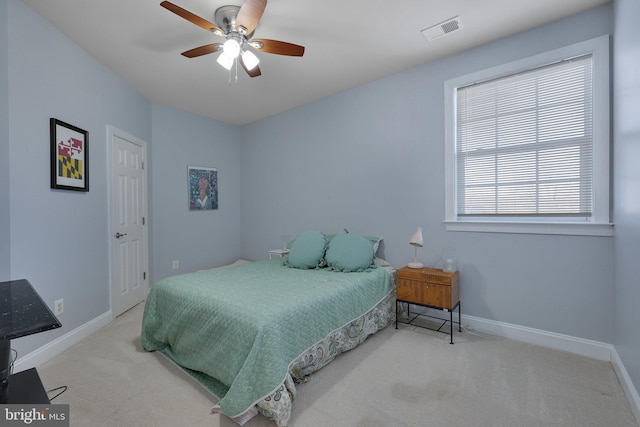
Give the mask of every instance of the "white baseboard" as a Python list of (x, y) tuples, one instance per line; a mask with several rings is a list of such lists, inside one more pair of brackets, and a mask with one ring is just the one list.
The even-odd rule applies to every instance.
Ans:
[(478, 330), (478, 331), (487, 332), (503, 337), (564, 351), (604, 361), (611, 361), (611, 354), (614, 349), (613, 345), (605, 343), (527, 327), (496, 321), (466, 315), (462, 315), (462, 320), (463, 326)]
[(624, 390), (627, 397), (633, 413), (639, 425), (640, 425), (640, 397), (630, 378), (626, 369), (615, 348), (612, 349), (612, 364), (618, 378)]
[(48, 361), (80, 341), (111, 323), (113, 319), (112, 312), (108, 311), (75, 329), (18, 359), (15, 363), (14, 368), (15, 373), (23, 371), (40, 365)]

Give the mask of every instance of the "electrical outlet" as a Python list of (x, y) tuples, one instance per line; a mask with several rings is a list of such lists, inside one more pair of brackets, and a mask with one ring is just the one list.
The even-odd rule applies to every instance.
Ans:
[(60, 315), (63, 313), (64, 309), (64, 300), (62, 299), (60, 299), (55, 301), (54, 306), (55, 311), (55, 315)]
[(179, 260), (175, 260), (172, 262), (172, 266), (173, 270), (175, 270), (179, 269)]

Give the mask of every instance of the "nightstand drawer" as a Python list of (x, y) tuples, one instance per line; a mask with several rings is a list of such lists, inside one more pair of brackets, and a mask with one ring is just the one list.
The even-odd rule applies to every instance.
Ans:
[(423, 281), (414, 280), (403, 278), (398, 278), (397, 283), (397, 299), (414, 303), (419, 304), (451, 309), (451, 286), (434, 283), (426, 283)]
[(402, 270), (401, 274), (403, 278), (412, 279), (424, 282), (445, 284), (450, 285), (457, 282), (458, 276), (456, 272), (450, 273), (444, 272), (441, 270), (437, 270), (428, 268), (412, 269), (404, 267)]

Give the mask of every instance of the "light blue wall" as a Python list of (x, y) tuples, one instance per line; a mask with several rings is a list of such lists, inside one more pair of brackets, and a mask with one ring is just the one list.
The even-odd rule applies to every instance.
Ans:
[[(21, 356), (107, 312), (110, 308), (108, 249), (107, 161), (106, 126), (112, 125), (146, 141), (151, 140), (151, 104), (100, 63), (78, 47), (20, 1), (8, 1), (8, 23), (9, 139), (10, 159), (11, 279), (27, 278), (50, 307), (57, 298), (65, 298), (65, 312), (59, 317), (63, 325), (61, 329), (23, 338), (12, 343)], [(89, 163), (90, 191), (86, 193), (50, 189), (50, 142), (49, 117), (54, 117), (89, 131)]]
[(640, 16), (640, 3), (636, 0), (617, 0), (615, 4), (614, 73), (614, 169), (615, 266), (616, 289), (615, 296), (615, 346), (635, 386), (636, 390), (640, 389), (640, 313), (637, 306), (640, 301), (640, 264), (637, 259), (640, 251), (640, 170), (638, 163), (640, 159), (640, 116), (637, 109), (640, 104), (640, 28), (637, 21)]
[(455, 247), (460, 257), (462, 311), (469, 315), (610, 343), (613, 335), (613, 238), (450, 232), (444, 230), (444, 145), (443, 86), (445, 80), (612, 32), (612, 7), (604, 6), (540, 28), (412, 69), (255, 123), (242, 127), (242, 204), (243, 250), (248, 259), (264, 258), (268, 249), (280, 246), (280, 235), (294, 235), (310, 227), (332, 233), (347, 228), (352, 231), (382, 236), (385, 240), (383, 254), (394, 266), (402, 266), (412, 259), (413, 253), (408, 241), (418, 225), (424, 228), (425, 247), (419, 253), (425, 264), (439, 266), (438, 259), (444, 246)]
[[(153, 186), (151, 210), (152, 214), (151, 221), (153, 241), (153, 254), (152, 259), (153, 281), (178, 273), (217, 266), (235, 261), (241, 256), (240, 197), (240, 148), (238, 127), (166, 107), (153, 105), (153, 145), (151, 182)], [(188, 211), (187, 166), (218, 168), (219, 209), (209, 211)], [(172, 260), (179, 260), (180, 270), (172, 270)]]
[(0, 153), (4, 154), (0, 156), (0, 281), (10, 280), (10, 212), (9, 203), (10, 199), (9, 180), (10, 176), (9, 171), (10, 166), (8, 117), (9, 113), (8, 88), (8, 39), (7, 0), (0, 0)]

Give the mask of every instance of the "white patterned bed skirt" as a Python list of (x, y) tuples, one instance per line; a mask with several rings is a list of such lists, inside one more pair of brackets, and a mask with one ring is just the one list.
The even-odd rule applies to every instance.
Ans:
[[(275, 392), (257, 403), (256, 407), (260, 413), (276, 422), (279, 427), (287, 427), (291, 415), (292, 402), (296, 395), (296, 385), (308, 381), (311, 375), (332, 361), (340, 354), (354, 348), (365, 341), (367, 337), (389, 326), (395, 319), (395, 310), (396, 294), (395, 289), (374, 307), (365, 314), (346, 325), (334, 331), (296, 358), (289, 366), (289, 372), (285, 379)], [(255, 414), (245, 413), (234, 420), (240, 424), (244, 424)]]

